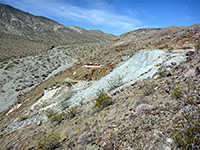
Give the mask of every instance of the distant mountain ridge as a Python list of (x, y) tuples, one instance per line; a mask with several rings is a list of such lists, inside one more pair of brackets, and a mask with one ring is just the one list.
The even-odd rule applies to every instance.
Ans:
[(109, 41), (114, 39), (115, 37), (114, 35), (108, 34), (101, 31), (87, 30), (79, 28), (72, 26), (65, 26), (47, 18), (39, 16), (35, 16), (31, 14), (12, 7), (7, 5), (0, 4), (0, 36), (1, 44), (0, 53), (1, 51), (0, 59), (16, 56), (26, 55), (45, 50), (49, 48), (54, 45), (65, 44), (77, 42), (92, 42)]
[(144, 28), (127, 32), (119, 36), (114, 45), (120, 49), (121, 49), (129, 47), (137, 49), (192, 49), (200, 37), (200, 24), (194, 24), (196, 25), (189, 26), (185, 26), (181, 27), (177, 26), (172, 26), (164, 28)]
[(143, 49), (193, 49), (195, 44), (200, 38), (200, 24), (190, 26), (180, 27), (176, 26), (172, 26), (164, 28), (144, 28), (131, 31), (125, 33), (119, 36), (115, 36), (98, 30), (86, 30), (78, 27), (72, 26), (65, 26), (58, 23), (50, 19), (43, 17), (39, 16), (35, 16), (31, 14), (12, 7), (7, 5), (0, 4), (0, 60), (2, 60), (14, 57), (21, 57), (48, 50), (53, 46), (62, 45), (75, 44), (80, 46), (84, 43), (98, 43), (101, 45), (108, 45), (104, 43), (106, 42), (112, 46), (105, 51), (110, 55), (97, 56), (104, 58), (107, 62), (107, 58), (112, 58), (114, 54), (116, 56), (123, 51), (119, 58), (128, 55), (133, 55), (137, 51)]

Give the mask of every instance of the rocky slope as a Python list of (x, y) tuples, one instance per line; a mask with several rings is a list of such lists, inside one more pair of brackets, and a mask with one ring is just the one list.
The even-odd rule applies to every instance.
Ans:
[[(74, 86), (62, 86), (51, 90), (38, 100), (34, 101), (27, 100), (16, 105), (2, 116), (1, 121), (1, 137), (0, 141), (2, 149), (103, 149), (152, 149), (183, 149), (175, 144), (171, 135), (175, 129), (174, 126), (178, 121), (184, 121), (183, 112), (195, 112), (195, 108), (199, 108), (200, 72), (199, 60), (200, 56), (198, 52), (194, 53), (190, 51), (185, 56), (185, 60), (179, 65), (173, 62), (168, 65), (169, 71), (165, 71), (159, 72), (152, 77), (146, 80), (138, 81), (129, 85), (123, 84), (123, 88), (116, 90), (115, 88), (107, 93), (112, 99), (112, 104), (106, 105), (100, 109), (93, 108), (98, 97), (90, 97), (86, 102), (82, 101), (74, 107), (68, 108), (68, 103), (61, 103), (60, 108), (55, 106), (54, 102), (58, 102), (58, 94), (62, 93), (61, 101), (63, 100), (67, 101), (74, 90), (73, 89), (68, 92), (60, 92), (67, 89), (76, 87), (81, 90), (81, 82), (74, 83)], [(180, 89), (181, 93), (176, 91), (176, 88)], [(148, 71), (140, 75), (145, 76)], [(156, 66), (163, 65), (157, 62)], [(40, 116), (38, 121), (36, 116)], [(194, 98), (189, 101), (190, 97)]]
[[(72, 44), (65, 46), (58, 46), (48, 51), (33, 55), (21, 58), (15, 58), (1, 62), (0, 63), (0, 101), (1, 105), (0, 108), (0, 112), (6, 109), (15, 102), (20, 101), (19, 97), (23, 95), (58, 73), (67, 69), (72, 66), (76, 63), (81, 64), (88, 62), (90, 57), (96, 57), (101, 54), (104, 54), (106, 49), (104, 48), (110, 46), (110, 43), (108, 41), (107, 43), (103, 42), (102, 43), (98, 42), (99, 43), (85, 43), (80, 46), (76, 44)], [(57, 81), (52, 80), (52, 84), (59, 84), (63, 82)], [(81, 74), (83, 75), (78, 77), (81, 78), (85, 74)], [(43, 92), (43, 89), (40, 91)], [(74, 68), (76, 67), (71, 67)]]
[(124, 51), (122, 50), (125, 48), (146, 49), (189, 49), (193, 48), (193, 46), (198, 40), (200, 36), (199, 30), (200, 28), (200, 24), (184, 27), (173, 26), (165, 28), (148, 28), (140, 29), (128, 32), (121, 35), (119, 37), (115, 44), (116, 48), (116, 49)]
[(76, 27), (72, 26), (65, 26), (58, 23), (47, 18), (39, 16), (35, 16), (31, 14), (19, 10), (7, 5), (0, 4), (0, 34), (1, 46), (0, 53), (1, 51), (0, 60), (1, 60), (13, 57), (17, 57), (29, 55), (35, 53), (44, 51), (56, 45), (74, 43), (94, 42), (103, 41), (109, 41), (114, 40), (115, 36), (102, 32), (98, 31), (86, 30)]
[[(38, 17), (1, 4), (0, 8), (1, 40), (1, 45), (6, 45), (11, 46), (10, 42), (17, 44), (8, 48), (12, 48), (11, 54), (7, 54), (2, 51), (1, 52), (3, 58), (18, 56), (18, 51), (12, 47), (18, 46), (22, 45), (22, 51), (25, 55), (35, 53), (37, 46), (41, 51), (45, 51), (45, 46), (50, 46), (57, 45), (47, 51), (24, 57), (9, 59), (0, 63), (0, 99), (5, 107), (0, 109), (0, 141), (1, 149), (106, 149), (148, 149), (146, 150), (155, 149), (165, 150), (176, 149), (184, 149), (180, 141), (176, 142), (175, 138), (170, 136), (175, 130), (174, 126), (178, 121), (186, 125), (187, 120), (182, 113), (191, 116), (200, 120), (198, 110), (199, 110), (200, 88), (200, 68), (199, 64), (200, 56), (199, 50), (194, 53), (194, 47), (199, 38), (200, 24), (186, 27), (173, 27), (154, 29), (141, 29), (129, 32), (117, 37), (102, 32), (97, 30), (86, 30), (72, 26), (66, 27), (43, 17)], [(97, 91), (103, 88), (107, 91), (103, 97), (108, 102), (102, 105), (96, 104), (98, 97)], [(29, 44), (30, 47), (26, 48), (19, 42)], [(52, 42), (52, 35), (55, 35), (55, 43)], [(195, 123), (191, 121), (189, 126)], [(190, 150), (191, 146), (185, 148)], [(137, 80), (147, 78), (147, 80)], [(62, 37), (62, 41), (58, 39)]]

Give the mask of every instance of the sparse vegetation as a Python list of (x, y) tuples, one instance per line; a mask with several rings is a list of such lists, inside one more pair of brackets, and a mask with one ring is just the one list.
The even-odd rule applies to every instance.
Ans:
[(73, 118), (80, 113), (80, 109), (79, 111), (78, 106), (74, 106), (72, 107), (68, 109), (67, 108), (66, 115), (68, 119), (71, 119)]
[(157, 86), (153, 83), (149, 82), (146, 80), (144, 80), (143, 91), (144, 91), (144, 95), (147, 96), (155, 92), (154, 88)]
[(46, 112), (46, 115), (48, 119), (49, 119), (56, 114), (55, 113), (53, 110), (50, 110)]
[(62, 93), (61, 98), (62, 100), (60, 106), (61, 106), (63, 110), (69, 107), (70, 105), (69, 101), (68, 100), (74, 95), (73, 91), (69, 90), (67, 91)]
[(103, 109), (103, 108), (108, 106), (112, 104), (113, 102), (111, 97), (107, 95), (109, 94), (105, 93), (104, 89), (102, 89), (98, 91), (97, 94), (98, 98), (97, 96), (96, 102), (93, 108), (95, 108), (99, 110)]
[(61, 101), (60, 105), (62, 109), (63, 110), (69, 107), (70, 105), (69, 101), (68, 100), (64, 100), (62, 101)]
[(17, 65), (18, 63), (19, 65), (19, 61), (17, 60), (13, 62), (13, 63)]
[(171, 97), (176, 99), (180, 99), (183, 95), (184, 94), (183, 90), (179, 87), (176, 87), (172, 89), (171, 93)]
[(24, 116), (22, 117), (18, 120), (23, 121), (29, 118), (28, 117), (28, 116)]
[(45, 134), (39, 141), (37, 147), (37, 149), (44, 150), (53, 150), (59, 147), (60, 145), (59, 141), (60, 139), (58, 135), (53, 134), (47, 135)]
[(111, 77), (111, 79), (106, 81), (108, 82), (109, 85), (110, 89), (111, 90), (120, 86), (121, 86), (122, 82), (123, 76), (122, 76), (118, 74), (116, 78)]
[(56, 122), (58, 124), (62, 121), (62, 117), (63, 115), (55, 112), (52, 110), (50, 110), (46, 112), (46, 115), (48, 119), (52, 122)]
[(179, 100), (179, 104), (177, 107), (178, 109), (182, 109), (182, 115), (184, 119), (181, 120), (177, 122), (174, 126), (171, 136), (174, 140), (178, 147), (183, 148), (187, 150), (194, 150), (200, 149), (200, 107), (197, 103), (198, 95), (200, 89), (198, 85), (196, 86), (194, 81), (186, 81), (186, 85), (188, 85), (182, 88), (178, 87), (174, 88), (173, 93), (172, 91), (172, 96)]
[(159, 75), (163, 77), (166, 76), (167, 72), (166, 66), (164, 64), (162, 65), (158, 68), (158, 71)]
[(169, 47), (168, 50), (169, 54), (170, 53), (175, 49), (173, 47)]
[(69, 91), (63, 92), (63, 94), (61, 96), (62, 99), (67, 100), (71, 98), (74, 94), (75, 93), (71, 90), (67, 90)]
[(195, 109), (192, 111), (187, 111), (183, 112), (183, 114), (184, 120), (182, 121), (177, 122), (177, 123), (174, 127), (174, 129), (171, 136), (172, 136), (175, 142), (178, 146), (179, 147), (181, 147), (187, 150), (189, 150), (200, 149), (200, 108), (198, 107), (192, 109)]
[(196, 50), (200, 50), (200, 40), (196, 43), (195, 48)]

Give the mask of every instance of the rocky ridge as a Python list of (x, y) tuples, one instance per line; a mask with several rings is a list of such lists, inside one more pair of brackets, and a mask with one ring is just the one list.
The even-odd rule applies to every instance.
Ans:
[(175, 26), (163, 28), (148, 28), (140, 29), (128, 32), (121, 35), (119, 37), (116, 41), (115, 45), (116, 49), (120, 50), (120, 48), (123, 52), (123, 47), (127, 49), (127, 48), (144, 49), (190, 49), (194, 46), (192, 45), (197, 42), (200, 36), (199, 32), (200, 24), (190, 26), (186, 27), (179, 27)]

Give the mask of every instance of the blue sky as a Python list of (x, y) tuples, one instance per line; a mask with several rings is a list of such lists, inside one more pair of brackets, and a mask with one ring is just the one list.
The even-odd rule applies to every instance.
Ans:
[(71, 25), (79, 27), (86, 29), (98, 29), (111, 34), (118, 35), (122, 34), (126, 32), (140, 28), (149, 27), (156, 27), (179, 26), (186, 26), (195, 24), (200, 23), (200, 0), (0, 0), (0, 3), (7, 4), (17, 8), (35, 15), (42, 16), (49, 18), (67, 26)]

